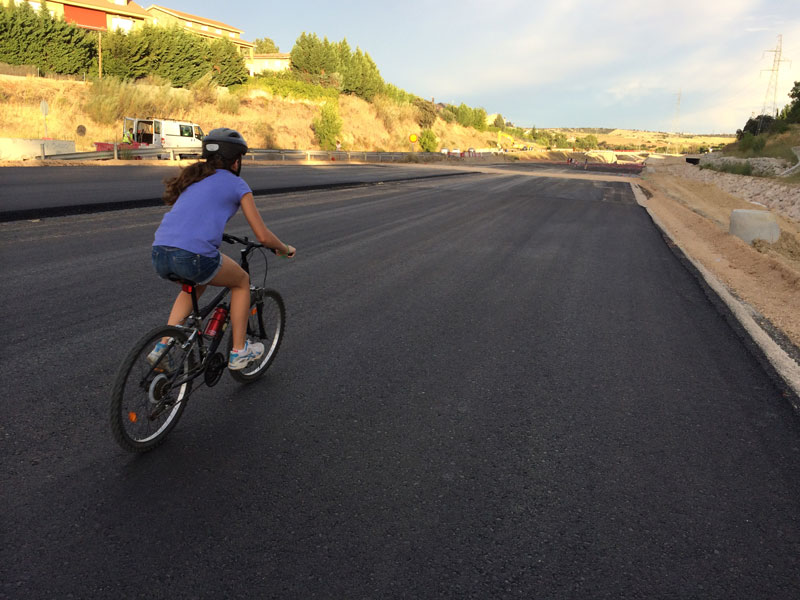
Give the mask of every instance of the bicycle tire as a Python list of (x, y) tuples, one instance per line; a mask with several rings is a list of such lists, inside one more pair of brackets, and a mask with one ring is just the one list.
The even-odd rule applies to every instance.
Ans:
[[(280, 294), (275, 289), (262, 289), (258, 288), (251, 291), (254, 300), (251, 304), (246, 335), (251, 341), (263, 343), (265, 347), (264, 355), (241, 370), (229, 370), (231, 377), (241, 383), (249, 383), (262, 376), (273, 362), (281, 343), (285, 328), (286, 315), (284, 302)], [(229, 352), (232, 348), (232, 337), (229, 341)]]
[[(111, 430), (117, 442), (123, 449), (133, 452), (146, 452), (160, 445), (179, 420), (185, 408), (187, 398), (191, 391), (192, 380), (183, 383), (176, 390), (172, 390), (169, 381), (170, 375), (176, 372), (168, 367), (170, 358), (184, 374), (194, 365), (190, 348), (186, 352), (180, 347), (187, 339), (187, 335), (183, 330), (169, 326), (161, 326), (152, 330), (140, 339), (121, 364), (114, 383), (110, 408)], [(149, 362), (148, 356), (157, 343), (164, 338), (172, 338), (177, 342), (168, 349), (168, 355), (162, 358), (155, 366)]]

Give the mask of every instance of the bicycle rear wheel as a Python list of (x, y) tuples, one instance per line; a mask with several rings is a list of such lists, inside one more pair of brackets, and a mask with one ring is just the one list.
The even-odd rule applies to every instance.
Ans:
[[(282, 298), (276, 290), (256, 288), (251, 291), (252, 302), (248, 322), (246, 335), (251, 341), (263, 343), (265, 347), (265, 351), (261, 358), (252, 362), (242, 370), (229, 371), (230, 375), (237, 381), (244, 383), (252, 381), (264, 374), (275, 358), (283, 336), (285, 325), (285, 306)], [(232, 339), (229, 339), (229, 351), (232, 346)]]
[[(179, 382), (190, 370), (194, 362), (190, 353), (181, 347), (188, 337), (183, 330), (168, 326), (161, 326), (151, 331), (140, 340), (123, 361), (117, 374), (113, 388), (110, 415), (113, 435), (121, 447), (131, 452), (145, 452), (158, 446), (177, 423), (185, 407), (186, 401), (191, 389), (191, 381)], [(157, 343), (169, 338), (166, 351), (159, 353), (153, 352)]]

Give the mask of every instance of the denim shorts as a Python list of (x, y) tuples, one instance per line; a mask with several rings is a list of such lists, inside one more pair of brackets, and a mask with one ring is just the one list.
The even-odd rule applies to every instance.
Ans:
[(222, 255), (218, 252), (216, 257), (210, 257), (197, 254), (182, 249), (166, 246), (152, 246), (152, 262), (156, 271), (162, 278), (170, 280), (170, 275), (193, 282), (198, 285), (204, 285), (210, 282), (222, 266)]

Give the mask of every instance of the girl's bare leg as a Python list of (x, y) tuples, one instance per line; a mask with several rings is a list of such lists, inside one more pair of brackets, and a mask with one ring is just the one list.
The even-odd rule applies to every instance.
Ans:
[[(175, 301), (171, 310), (167, 324), (170, 325), (179, 325), (183, 323), (186, 318), (192, 312), (192, 303), (191, 294), (181, 291)], [(202, 295), (206, 288), (204, 284), (203, 286), (196, 286), (195, 290), (198, 298)]]
[[(245, 342), (248, 314), (250, 306), (250, 282), (249, 275), (235, 262), (229, 256), (223, 255), (223, 264), (219, 271), (209, 283), (215, 286), (228, 287), (231, 291), (230, 313), (232, 332), (233, 350), (240, 350), (244, 347)], [(189, 306), (191, 310), (191, 297), (189, 297)]]

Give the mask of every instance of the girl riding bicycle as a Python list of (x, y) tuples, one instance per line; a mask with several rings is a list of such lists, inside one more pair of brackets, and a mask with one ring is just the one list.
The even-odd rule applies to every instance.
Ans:
[[(165, 215), (155, 234), (152, 252), (152, 259), (155, 270), (163, 278), (175, 277), (196, 283), (197, 296), (203, 293), (207, 284), (231, 289), (230, 316), (233, 342), (228, 364), (230, 370), (240, 370), (264, 354), (264, 346), (260, 343), (251, 343), (245, 339), (250, 302), (250, 276), (233, 260), (219, 251), (226, 223), (240, 208), (261, 245), (274, 250), (279, 256), (294, 257), (296, 249), (282, 242), (265, 225), (255, 205), (253, 194), (247, 183), (239, 177), (243, 155), (249, 150), (246, 141), (236, 130), (218, 127), (203, 138), (202, 157), (206, 162), (200, 161), (182, 170), (180, 174), (165, 181), (164, 202), (173, 207)], [(180, 325), (192, 311), (191, 295), (181, 290), (169, 314), (168, 325)], [(150, 360), (155, 362), (166, 346), (163, 340), (151, 351)]]

